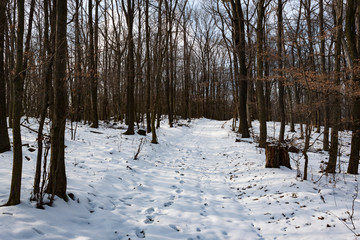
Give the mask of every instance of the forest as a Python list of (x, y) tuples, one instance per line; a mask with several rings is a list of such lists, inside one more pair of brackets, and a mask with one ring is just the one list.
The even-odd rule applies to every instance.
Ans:
[[(66, 134), (71, 134), (71, 139), (75, 141), (79, 124), (90, 126), (94, 134), (101, 134), (101, 124), (117, 123), (125, 127), (120, 134), (126, 136), (148, 134), (151, 144), (161, 145), (163, 139), (159, 132), (163, 127), (174, 128), (180, 125), (189, 125), (195, 119), (204, 118), (222, 121), (231, 121), (231, 130), (239, 136), (239, 141), (254, 140), (261, 149), (272, 143), (289, 145), (293, 143), (288, 133), (297, 133), (303, 144), (300, 150), (305, 162), (303, 180), (307, 180), (307, 169), (314, 133), (322, 137), (318, 151), (326, 152), (328, 159), (323, 170), (325, 174), (338, 174), (343, 140), (340, 133), (351, 130), (348, 140), (349, 151), (344, 171), (350, 175), (358, 175), (360, 140), (360, 1), (354, 0), (146, 0), (0, 0), (0, 153), (12, 152), (12, 172), (10, 194), (5, 206), (18, 205), (20, 200), (24, 153), (23, 130), (32, 131), (36, 136), (36, 161), (30, 199), (43, 209), (46, 193), (49, 197), (50, 206), (56, 197), (68, 201), (66, 167)], [(279, 122), (279, 134), (270, 138), (269, 122)], [(254, 123), (259, 130), (254, 135)], [(29, 125), (36, 120), (36, 128)]]

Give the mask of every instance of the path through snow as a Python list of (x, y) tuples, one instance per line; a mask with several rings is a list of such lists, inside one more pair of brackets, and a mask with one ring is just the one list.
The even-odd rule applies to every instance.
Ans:
[[(318, 238), (339, 239), (355, 239), (353, 235), (338, 218), (347, 218), (346, 211), (351, 209), (351, 201), (356, 182), (352, 176), (342, 175), (335, 189), (330, 177), (325, 177), (316, 185), (311, 182), (302, 182), (295, 179), (296, 171), (284, 168), (278, 169), (264, 169), (265, 158), (263, 150), (257, 148), (251, 139), (247, 142), (235, 142), (236, 134), (230, 131), (230, 122), (214, 121), (205, 119), (193, 120), (189, 126), (169, 128), (165, 124), (158, 132), (160, 144), (154, 145), (150, 143), (150, 136), (145, 137), (145, 145), (139, 155), (139, 160), (133, 160), (142, 136), (129, 136), (121, 135), (119, 130), (102, 126), (98, 131), (104, 134), (93, 133), (89, 127), (80, 125), (76, 141), (67, 140), (66, 159), (68, 179), (68, 192), (74, 194), (75, 199), (66, 203), (58, 199), (53, 207), (46, 207), (45, 211), (36, 209), (27, 200), (31, 190), (35, 165), (36, 152), (23, 151), (32, 160), (24, 162), (24, 171), (22, 197), (22, 204), (15, 207), (0, 208), (0, 239), (146, 239), (207, 239), (314, 239)], [(6, 200), (9, 189), (11, 167), (11, 153), (0, 154), (4, 166), (0, 171), (0, 196), (3, 204)], [(323, 157), (319, 155), (312, 155), (310, 173), (315, 179), (319, 175), (315, 169)], [(35, 144), (35, 135), (23, 129), (24, 141), (30, 144)], [(355, 201), (357, 208), (360, 202)], [(345, 224), (351, 226), (349, 220)]]

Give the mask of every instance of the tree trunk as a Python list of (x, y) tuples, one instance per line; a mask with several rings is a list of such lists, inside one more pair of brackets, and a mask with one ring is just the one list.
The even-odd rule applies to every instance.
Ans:
[(295, 129), (294, 116), (293, 105), (292, 94), (291, 90), (289, 86), (287, 86), (287, 91), (288, 99), (290, 114), (290, 132), (296, 132)]
[(80, 0), (76, 0), (76, 11), (74, 19), (75, 23), (75, 51), (74, 55), (75, 55), (74, 79), (75, 83), (72, 91), (73, 97), (72, 105), (73, 103), (72, 109), (73, 113), (72, 111), (73, 116), (72, 121), (76, 121), (78, 122), (81, 120), (84, 113), (84, 108), (82, 107), (84, 103), (84, 96), (82, 79), (83, 79), (82, 67), (82, 63), (81, 59), (83, 58), (81, 49), (82, 47), (80, 41), (80, 33), (81, 35), (80, 26), (80, 22), (79, 18), (80, 12)]
[(65, 128), (67, 113), (68, 103), (66, 73), (66, 69), (67, 55), (66, 57), (67, 47), (66, 37), (67, 31), (67, 0), (58, 0), (56, 3), (56, 20), (55, 59), (54, 82), (54, 110), (53, 121), (51, 131), (51, 151), (50, 168), (48, 188), (47, 188), (46, 192), (52, 195), (52, 202), (55, 195), (67, 201), (68, 198), (66, 194), (67, 184), (65, 165), (65, 147), (64, 143), (65, 137)]
[[(94, 128), (98, 128), (98, 121), (97, 100), (97, 87), (98, 83), (97, 76), (97, 68), (96, 66), (97, 58), (96, 56), (97, 54), (95, 50), (97, 47), (96, 45), (97, 41), (94, 37), (94, 30), (92, 17), (93, 15), (93, 10), (92, 12), (93, 7), (92, 0), (89, 0), (88, 6), (89, 24), (89, 33), (90, 31), (89, 40), (89, 70), (91, 94), (91, 120), (92, 122), (91, 127)], [(96, 5), (98, 5), (98, 1), (96, 0)], [(97, 34), (95, 34), (95, 38), (97, 38)], [(95, 28), (99, 28), (96, 26), (95, 24)], [(94, 20), (97, 22), (97, 19)], [(95, 44), (94, 43), (95, 40)]]
[[(335, 92), (333, 99), (333, 106), (332, 110), (333, 116), (333, 121), (331, 135), (331, 144), (329, 152), (329, 161), (326, 170), (327, 173), (335, 173), (336, 169), (336, 165), (338, 154), (338, 143), (339, 145), (338, 136), (339, 126), (341, 118), (341, 110), (339, 93)], [(334, 15), (336, 27), (336, 31), (335, 36), (336, 34), (335, 49), (335, 63), (334, 70), (335, 80), (334, 78), (335, 85), (340, 86), (340, 66), (341, 50), (342, 28), (342, 23), (343, 19), (342, 16), (343, 8), (343, 4), (342, 0), (334, 0)]]
[(0, 2), (0, 153), (10, 150), (10, 144), (7, 125), (6, 116), (7, 116), (6, 109), (6, 98), (5, 77), (6, 79), (4, 68), (4, 39), (7, 21), (6, 16), (6, 8), (8, 0), (5, 0)]
[[(324, 11), (323, 0), (319, 0), (319, 14), (320, 46), (320, 67), (321, 73), (325, 78), (326, 72), (326, 66), (325, 45), (325, 41), (324, 20)], [(323, 115), (324, 121), (323, 144), (323, 146), (324, 151), (329, 151), (329, 99), (329, 95), (326, 91), (324, 95), (323, 93), (324, 99), (324, 106), (323, 111), (324, 117)]]
[[(311, 129), (310, 123), (310, 119), (309, 119), (308, 118), (305, 130), (305, 139), (304, 150), (302, 152), (304, 156), (305, 161), (304, 166), (304, 171), (303, 180), (307, 180), (308, 164), (309, 159), (308, 156), (308, 150), (310, 145)], [(310, 115), (309, 117), (310, 118)]]
[(40, 193), (41, 167), (42, 163), (43, 145), (44, 137), (43, 133), (43, 129), (47, 112), (49, 105), (50, 92), (52, 76), (53, 70), (52, 72), (54, 58), (50, 47), (49, 36), (49, 18), (48, 14), (49, 8), (48, 0), (44, 0), (44, 16), (45, 20), (44, 33), (44, 52), (43, 56), (46, 61), (46, 65), (45, 63), (43, 69), (44, 73), (43, 80), (43, 100), (41, 108), (40, 119), (37, 140), (38, 148), (35, 174), (33, 190), (33, 195), (32, 200), (39, 200), (39, 208), (42, 203), (42, 196), (39, 195)]
[[(359, 1), (353, 0), (348, 0), (347, 4), (346, 19), (346, 34), (350, 56), (353, 62), (354, 66), (354, 70), (359, 67), (360, 63), (359, 60), (360, 54), (359, 47), (358, 43), (360, 38), (359, 29), (358, 30), (360, 19), (358, 13), (360, 7)], [(352, 115), (353, 119), (352, 124), (352, 134), (351, 149), (348, 168), (347, 172), (351, 174), (358, 174), (359, 157), (360, 143), (360, 111), (359, 107), (360, 101), (360, 97), (356, 93), (353, 98), (353, 104)], [(355, 84), (355, 89), (358, 89), (360, 84), (360, 77), (358, 72), (354, 72), (352, 77)]]
[(127, 87), (127, 113), (126, 117), (128, 124), (128, 129), (124, 134), (130, 135), (134, 135), (135, 109), (134, 95), (135, 83), (135, 73), (134, 50), (133, 28), (134, 16), (134, 0), (127, 0), (127, 8), (125, 8), (124, 0), (122, 0), (122, 3), (126, 18), (127, 28), (128, 26), (127, 47), (127, 60), (126, 65)]
[(277, 16), (278, 20), (277, 25), (277, 42), (278, 58), (279, 82), (278, 80), (279, 88), (279, 108), (281, 120), (281, 124), (279, 136), (279, 142), (284, 142), (285, 126), (285, 113), (284, 94), (285, 90), (283, 84), (283, 62), (282, 57), (283, 41), (282, 35), (283, 27), (283, 15), (282, 17), (283, 5), (282, 0), (278, 0)]
[(152, 137), (151, 143), (156, 144), (158, 144), (158, 141), (156, 131), (156, 113), (157, 113), (160, 102), (161, 75), (162, 63), (161, 49), (162, 37), (162, 5), (163, 1), (161, 0), (160, 0), (158, 4), (158, 26), (156, 39), (155, 46), (154, 62), (153, 75), (153, 86), (154, 86), (152, 90), (153, 93), (152, 104), (151, 123)]
[(242, 9), (240, 0), (236, 0), (231, 2), (233, 11), (233, 26), (235, 34), (235, 47), (239, 62), (240, 70), (239, 75), (239, 79), (236, 80), (239, 81), (239, 108), (240, 126), (242, 138), (246, 138), (250, 137), (248, 126), (247, 117), (247, 91), (248, 85), (246, 60), (245, 31), (244, 17)]
[(20, 203), (21, 184), (22, 166), (22, 142), (21, 137), (20, 122), (22, 110), (22, 105), (23, 87), (25, 75), (23, 69), (23, 46), (24, 24), (24, 0), (18, 0), (17, 3), (18, 22), (17, 26), (16, 55), (16, 63), (15, 76), (13, 84), (14, 91), (13, 116), (13, 165), (11, 186), (9, 199), (6, 205), (16, 205)]
[[(10, 92), (9, 90), (10, 95), (9, 108), (9, 128), (13, 128), (13, 122), (14, 106), (15, 100), (14, 91), (15, 93), (14, 85), (15, 73), (11, 70), (16, 69), (14, 58), (15, 60), (16, 56), (14, 56), (17, 52), (15, 48), (16, 42), (16, 36), (15, 32), (16, 28), (12, 27), (10, 30), (11, 34), (10, 38), (11, 50), (9, 48), (10, 56), (10, 71), (11, 71), (9, 79), (10, 85), (9, 83)], [(12, 21), (10, 15), (8, 19), (9, 23), (14, 25), (15, 27), (16, 17), (16, 13), (17, 1), (14, 1), (14, 5), (12, 17)]]
[(266, 144), (267, 134), (266, 124), (265, 101), (263, 85), (264, 80), (263, 77), (263, 42), (264, 44), (263, 37), (264, 35), (263, 22), (265, 11), (264, 4), (265, 0), (259, 0), (258, 5), (258, 14), (256, 34), (257, 42), (257, 71), (256, 90), (258, 110), (258, 116), (260, 124), (260, 130), (259, 147), (265, 148)]
[(151, 133), (151, 114), (150, 116), (151, 110), (151, 72), (150, 51), (150, 36), (149, 15), (149, 0), (145, 0), (145, 18), (146, 38), (146, 88), (146, 113), (147, 129), (147, 133)]
[(347, 172), (350, 174), (358, 174), (359, 161), (360, 141), (360, 107), (359, 109), (360, 103), (360, 97), (355, 97), (353, 101), (353, 111), (352, 109), (353, 121), (352, 132), (351, 149), (349, 163)]
[(184, 34), (184, 60), (183, 58), (184, 66), (184, 106), (183, 115), (186, 120), (189, 116), (189, 112), (190, 106), (189, 108), (190, 101), (189, 97), (190, 73), (190, 58), (187, 33), (187, 27), (185, 19), (185, 16), (183, 21)]

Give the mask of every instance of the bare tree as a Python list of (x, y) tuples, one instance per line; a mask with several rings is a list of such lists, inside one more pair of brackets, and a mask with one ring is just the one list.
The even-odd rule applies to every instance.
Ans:
[(5, 82), (6, 84), (5, 78), (6, 78), (4, 70), (4, 48), (5, 32), (7, 28), (5, 25), (7, 24), (6, 13), (7, 5), (9, 0), (5, 0), (0, 2), (0, 153), (10, 150), (10, 144), (7, 126), (6, 115), (7, 115), (6, 110), (6, 93)]
[(67, 50), (67, 0), (63, 0), (61, 1), (56, 1), (56, 29), (55, 50), (54, 89), (54, 110), (53, 121), (51, 131), (51, 149), (50, 170), (48, 187), (46, 191), (54, 197), (55, 195), (67, 201), (68, 198), (66, 194), (67, 185), (67, 181), (65, 167), (65, 147), (64, 143), (65, 137), (65, 126), (68, 109), (67, 82), (66, 74)]
[(6, 205), (16, 205), (20, 203), (21, 184), (22, 166), (22, 145), (21, 136), (20, 123), (22, 108), (22, 103), (23, 85), (25, 76), (23, 66), (23, 46), (24, 24), (24, 0), (17, 0), (17, 12), (18, 16), (17, 19), (17, 23), (16, 60), (16, 69), (15, 76), (13, 84), (14, 91), (13, 122), (13, 167), (10, 194), (8, 201)]
[(126, 117), (128, 126), (128, 130), (124, 133), (130, 135), (134, 134), (135, 109), (134, 95), (135, 79), (135, 73), (134, 50), (133, 27), (134, 24), (135, 0), (127, 0), (126, 7), (124, 1), (124, 0), (122, 0), (122, 5), (126, 20), (128, 32), (127, 35), (127, 60), (126, 65), (127, 87), (127, 113)]
[[(359, 40), (360, 42), (359, 23), (360, 17), (358, 13), (360, 9), (360, 5), (359, 1), (355, 0), (347, 0), (346, 17), (346, 29), (345, 27), (347, 41), (351, 59), (354, 65), (352, 69), (352, 79), (354, 84), (353, 89), (358, 90), (360, 86), (360, 77), (358, 71), (359, 61), (360, 57)], [(352, 124), (352, 130), (351, 151), (349, 160), (349, 164), (347, 172), (351, 174), (358, 174), (359, 157), (360, 143), (360, 107), (359, 109), (360, 101), (360, 96), (357, 94), (355, 94), (352, 99), (353, 103), (352, 116), (353, 119)]]
[(256, 91), (258, 111), (258, 116), (260, 124), (260, 130), (259, 147), (266, 147), (267, 129), (266, 125), (265, 104), (264, 89), (263, 84), (264, 80), (263, 75), (263, 68), (264, 70), (263, 61), (264, 28), (263, 24), (265, 12), (265, 0), (259, 0), (257, 8), (258, 10), (257, 23), (256, 34), (257, 44), (256, 42), (257, 48), (257, 70)]
[[(321, 73), (324, 77), (326, 74), (326, 66), (325, 45), (325, 41), (324, 20), (324, 4), (323, 0), (319, 0), (319, 19), (320, 41), (320, 66)], [(329, 149), (329, 123), (330, 119), (329, 110), (329, 93), (327, 92), (326, 91), (324, 95), (325, 99), (324, 113), (324, 117), (323, 148), (326, 151), (330, 150)]]
[(282, 38), (283, 32), (283, 2), (282, 0), (278, 0), (277, 9), (277, 42), (278, 60), (279, 82), (278, 80), (279, 94), (279, 108), (281, 120), (281, 124), (279, 136), (279, 142), (284, 142), (285, 124), (285, 110), (284, 95), (285, 89), (283, 83), (283, 52), (282, 54), (283, 48), (283, 36)]
[[(93, 13), (93, 7), (92, 0), (89, 0), (88, 4), (89, 26), (89, 62), (90, 66), (89, 67), (89, 71), (91, 90), (91, 119), (92, 123), (91, 127), (96, 128), (98, 128), (98, 124), (97, 97), (98, 82), (97, 69), (97, 51), (96, 53), (97, 45), (97, 30), (95, 30), (96, 33), (94, 38), (94, 36)], [(95, 0), (96, 2), (96, 13), (95, 22), (97, 22), (98, 8), (99, 1)], [(96, 23), (94, 28), (98, 29), (98, 27)]]
[[(43, 96), (42, 98), (43, 100), (41, 108), (40, 117), (37, 140), (38, 148), (35, 174), (32, 200), (38, 200), (38, 208), (43, 204), (42, 199), (42, 194), (40, 188), (41, 174), (41, 170), (43, 151), (43, 142), (47, 141), (43, 132), (46, 117), (50, 102), (50, 94), (52, 86), (51, 81), (52, 81), (53, 65), (54, 61), (52, 43), (53, 45), (53, 33), (50, 38), (49, 34), (49, 30), (50, 26), (49, 21), (49, 13), (50, 9), (49, 0), (44, 0), (44, 43), (44, 47), (43, 56), (45, 60), (45, 63), (43, 67), (44, 74), (43, 79)], [(52, 34), (54, 29), (52, 26)], [(43, 160), (46, 161), (46, 159)]]
[[(250, 135), (248, 127), (247, 116), (247, 96), (248, 86), (247, 69), (246, 60), (245, 31), (244, 16), (240, 0), (233, 0), (231, 1), (233, 20), (232, 18), (233, 23), (234, 39), (235, 48), (237, 59), (239, 61), (234, 60), (234, 65), (239, 64), (239, 74), (236, 73), (235, 76), (238, 76), (239, 86), (239, 111), (240, 123), (239, 132), (241, 132), (243, 138), (247, 138), (251, 136)], [(233, 68), (236, 72), (237, 68)]]
[[(336, 169), (336, 165), (338, 153), (338, 147), (339, 143), (338, 138), (338, 134), (340, 122), (341, 112), (339, 92), (335, 92), (333, 99), (333, 105), (332, 109), (333, 117), (333, 124), (331, 132), (331, 144), (329, 152), (329, 161), (326, 170), (327, 173), (335, 173)], [(334, 17), (336, 28), (335, 39), (335, 58), (334, 81), (335, 85), (340, 86), (340, 75), (341, 41), (342, 37), (343, 7), (343, 0), (333, 0)]]

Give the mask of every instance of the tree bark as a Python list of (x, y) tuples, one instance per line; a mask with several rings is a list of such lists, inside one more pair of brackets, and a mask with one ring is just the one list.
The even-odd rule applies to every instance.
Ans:
[(260, 130), (259, 147), (265, 148), (266, 144), (267, 134), (266, 124), (265, 101), (263, 85), (264, 80), (263, 77), (263, 67), (264, 69), (263, 62), (263, 40), (264, 32), (263, 23), (265, 11), (265, 7), (264, 4), (265, 0), (259, 0), (258, 5), (258, 13), (256, 33), (257, 43), (257, 74), (256, 87), (256, 91), (258, 110), (258, 116), (260, 124)]
[(128, 129), (124, 134), (130, 135), (134, 135), (135, 109), (134, 93), (135, 83), (135, 73), (134, 50), (133, 28), (134, 16), (134, 0), (127, 0), (127, 8), (125, 8), (124, 0), (122, 0), (122, 5), (125, 13), (126, 21), (128, 29), (127, 42), (127, 48), (128, 46), (127, 53), (126, 71), (127, 81), (127, 114), (126, 116), (128, 125)]
[(6, 205), (16, 205), (20, 203), (21, 184), (22, 166), (22, 142), (21, 137), (20, 122), (22, 110), (22, 105), (23, 87), (25, 75), (23, 69), (23, 46), (24, 24), (24, 0), (17, 0), (17, 11), (18, 17), (16, 45), (16, 62), (15, 77), (13, 83), (14, 92), (13, 115), (13, 165), (11, 186), (9, 199)]
[(239, 79), (236, 80), (239, 81), (239, 107), (240, 127), (242, 138), (246, 138), (250, 137), (248, 126), (247, 117), (247, 90), (248, 86), (247, 71), (246, 61), (245, 30), (244, 17), (242, 9), (240, 0), (236, 0), (231, 2), (233, 11), (233, 23), (235, 42), (235, 47), (238, 58), (240, 70), (239, 73)]
[(5, 84), (6, 82), (5, 77), (6, 79), (4, 68), (4, 42), (5, 32), (7, 28), (5, 25), (7, 24), (6, 13), (6, 9), (8, 1), (9, 0), (5, 0), (0, 2), (0, 153), (10, 150), (10, 143), (9, 138), (6, 118), (7, 114), (6, 109), (6, 91)]
[(278, 68), (279, 82), (278, 80), (279, 88), (279, 108), (281, 120), (281, 123), (279, 137), (279, 142), (284, 142), (285, 126), (285, 103), (284, 95), (285, 89), (283, 83), (283, 62), (282, 58), (283, 40), (282, 34), (283, 30), (283, 18), (282, 14), (283, 8), (283, 4), (282, 0), (278, 0), (277, 16), (278, 20), (277, 25), (277, 40), (278, 62)]
[(150, 36), (149, 15), (149, 0), (145, 0), (145, 18), (146, 38), (146, 88), (146, 115), (147, 129), (147, 133), (151, 133), (151, 72), (150, 51)]
[[(326, 170), (327, 173), (335, 173), (336, 169), (336, 165), (338, 154), (338, 146), (339, 142), (338, 137), (339, 126), (341, 118), (341, 112), (339, 92), (335, 92), (333, 99), (333, 111), (332, 109), (333, 117), (333, 121), (331, 133), (331, 143), (329, 153), (329, 161)], [(334, 75), (335, 77), (334, 82), (336, 86), (340, 86), (340, 68), (341, 48), (342, 30), (342, 26), (343, 16), (342, 18), (343, 10), (343, 4), (342, 0), (334, 0), (333, 4), (336, 29), (335, 38), (336, 36), (335, 45), (335, 58)]]
[[(95, 38), (98, 38), (96, 33), (94, 39), (94, 33), (93, 20), (92, 15), (93, 17), (93, 10), (92, 12), (93, 7), (92, 0), (89, 0), (88, 5), (89, 25), (89, 65), (90, 63), (89, 70), (90, 81), (91, 91), (91, 119), (92, 123), (91, 126), (93, 128), (98, 128), (98, 121), (97, 100), (97, 87), (98, 83), (97, 76), (97, 68), (96, 66), (97, 58), (96, 56), (97, 54), (95, 50), (98, 47), (94, 44), (97, 44), (97, 40)], [(96, 5), (98, 6), (98, 4), (97, 0), (94, 1), (96, 1)], [(99, 28), (96, 26), (95, 24), (95, 28)], [(96, 11), (97, 9), (99, 7), (96, 7)], [(97, 19), (94, 20), (97, 21)]]
[(67, 58), (66, 54), (67, 50), (67, 43), (66, 39), (67, 33), (67, 0), (56, 0), (56, 24), (55, 53), (54, 87), (54, 110), (53, 121), (51, 131), (51, 151), (50, 168), (48, 188), (47, 188), (46, 192), (53, 195), (52, 200), (55, 195), (67, 201), (68, 198), (66, 194), (67, 184), (65, 165), (65, 147), (64, 143), (65, 137), (65, 128), (67, 113), (68, 103), (66, 73)]
[[(358, 72), (355, 72), (355, 69), (359, 67), (360, 63), (359, 61), (360, 53), (359, 46), (358, 44), (360, 39), (359, 28), (358, 30), (360, 19), (357, 13), (359, 11), (360, 5), (359, 1), (355, 0), (347, 0), (346, 21), (346, 26), (345, 28), (348, 45), (350, 56), (353, 62), (353, 69), (352, 79), (355, 85), (355, 89), (359, 89), (360, 85), (360, 77)], [(353, 97), (352, 122), (352, 132), (351, 149), (348, 168), (347, 172), (351, 174), (358, 174), (359, 157), (360, 145), (360, 111), (359, 107), (360, 101), (360, 97), (356, 93)]]
[(284, 166), (289, 168), (291, 169), (290, 159), (287, 147), (285, 146), (271, 144), (273, 145), (267, 145), (265, 155), (266, 153), (266, 162), (265, 167), (268, 168), (279, 168), (280, 166)]
[(54, 61), (52, 49), (51, 50), (49, 39), (49, 0), (44, 0), (44, 18), (45, 23), (44, 30), (44, 52), (43, 56), (46, 60), (46, 64), (44, 64), (44, 68), (43, 85), (43, 100), (41, 108), (40, 119), (37, 140), (38, 148), (36, 165), (33, 191), (33, 195), (32, 199), (40, 201), (39, 204), (42, 205), (42, 196), (39, 195), (40, 191), (41, 170), (43, 149), (43, 142), (44, 140), (43, 129), (47, 112), (49, 105), (50, 94), (52, 75), (53, 61)]
[(156, 144), (158, 144), (158, 141), (156, 131), (156, 115), (160, 102), (161, 75), (162, 65), (161, 47), (162, 39), (162, 8), (163, 0), (159, 0), (158, 7), (158, 14), (157, 19), (158, 17), (158, 26), (155, 45), (154, 63), (153, 74), (153, 86), (154, 86), (152, 90), (153, 94), (151, 112), (151, 124), (152, 138), (151, 143)]
[[(319, 0), (319, 14), (320, 46), (320, 65), (321, 75), (322, 73), (324, 77), (326, 73), (325, 48), (325, 41), (324, 20), (324, 11), (323, 0)], [(323, 143), (323, 147), (324, 151), (328, 151), (329, 149), (329, 120), (330, 122), (329, 115), (329, 94), (325, 91), (324, 98), (325, 103), (324, 110), (324, 122)]]
[(83, 119), (84, 109), (83, 107), (84, 103), (83, 83), (82, 82), (83, 80), (82, 63), (81, 59), (83, 58), (82, 53), (82, 47), (80, 41), (80, 33), (81, 35), (80, 26), (80, 22), (79, 18), (80, 12), (80, 0), (76, 0), (76, 7), (75, 20), (74, 18), (75, 24), (75, 54), (74, 52), (75, 58), (75, 65), (74, 69), (75, 71), (74, 78), (75, 76), (74, 82), (75, 80), (74, 88), (72, 92), (73, 96), (74, 94), (73, 101), (73, 112), (74, 118), (71, 120), (74, 120), (78, 122), (82, 119)]

